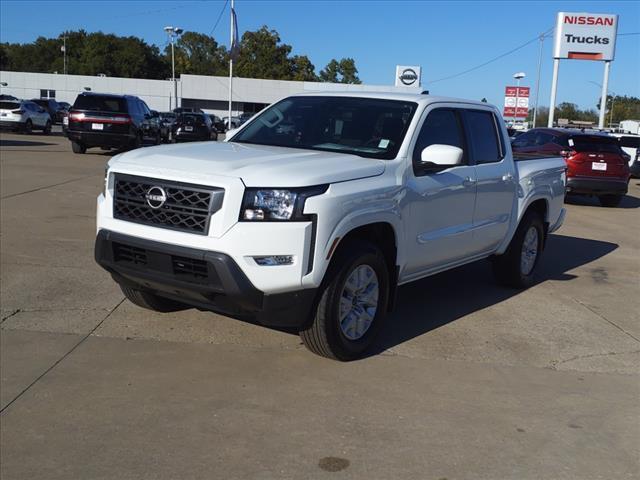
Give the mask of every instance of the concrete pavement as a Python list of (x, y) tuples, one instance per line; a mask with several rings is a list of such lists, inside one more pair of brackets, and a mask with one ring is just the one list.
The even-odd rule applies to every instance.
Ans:
[(572, 199), (565, 227), (550, 238), (539, 284), (522, 293), (495, 286), (487, 262), (479, 262), (401, 288), (399, 308), (390, 318), (372, 356), (349, 365), (328, 361), (307, 353), (297, 336), (194, 310), (165, 315), (144, 311), (125, 301), (115, 283), (93, 263), (94, 209), (108, 154), (73, 155), (65, 138), (50, 136), (0, 135), (1, 240), (0, 471), (2, 478), (400, 478), (440, 479), (637, 478), (640, 474), (640, 195), (640, 181), (635, 179), (621, 209), (603, 209), (590, 199)]

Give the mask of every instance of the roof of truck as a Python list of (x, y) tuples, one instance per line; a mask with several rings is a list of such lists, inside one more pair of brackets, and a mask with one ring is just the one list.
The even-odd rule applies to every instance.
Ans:
[(425, 94), (397, 92), (342, 91), (338, 92), (326, 91), (317, 91), (315, 92), (308, 92), (292, 95), (293, 96), (310, 96), (333, 97), (371, 98), (376, 99), (407, 101), (422, 103), (459, 103), (472, 104), (480, 106), (488, 106), (493, 107), (493, 105), (488, 103), (465, 99), (449, 97), (444, 97)]

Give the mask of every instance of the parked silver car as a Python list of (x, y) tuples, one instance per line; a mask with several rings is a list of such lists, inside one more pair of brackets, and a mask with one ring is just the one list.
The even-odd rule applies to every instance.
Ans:
[(0, 128), (15, 131), (22, 131), (29, 134), (33, 129), (42, 130), (45, 135), (51, 133), (52, 122), (49, 113), (43, 108), (33, 102), (24, 100), (2, 100), (0, 103)]

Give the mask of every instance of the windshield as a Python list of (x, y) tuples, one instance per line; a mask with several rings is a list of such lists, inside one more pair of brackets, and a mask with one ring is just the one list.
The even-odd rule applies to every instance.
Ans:
[(347, 153), (371, 158), (392, 159), (396, 156), (417, 106), (414, 102), (365, 98), (308, 96), (288, 98), (270, 107), (258, 116), (245, 128), (233, 137), (231, 141), (235, 142)]

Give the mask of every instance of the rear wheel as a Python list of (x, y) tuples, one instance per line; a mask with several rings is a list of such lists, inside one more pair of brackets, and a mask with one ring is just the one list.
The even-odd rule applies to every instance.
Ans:
[(308, 350), (321, 356), (343, 361), (359, 358), (371, 345), (381, 325), (387, 309), (389, 286), (389, 275), (385, 259), (379, 248), (370, 243), (362, 241), (353, 241), (337, 252), (327, 273), (326, 279), (312, 324), (298, 333)]
[(47, 135), (51, 133), (52, 127), (52, 125), (50, 121), (47, 121), (44, 128), (43, 129), (43, 134)]
[(143, 146), (143, 136), (142, 132), (139, 132), (134, 139), (131, 145), (131, 150), (137, 149)]
[(516, 288), (528, 288), (535, 282), (535, 270), (540, 258), (544, 242), (544, 228), (541, 216), (535, 212), (527, 212), (521, 221), (505, 253), (501, 255), (493, 257), (493, 269), (496, 279), (504, 285)]
[(27, 134), (31, 134), (33, 130), (33, 124), (30, 118), (25, 123), (24, 129), (24, 133)]
[(86, 146), (80, 143), (73, 141), (71, 143), (72, 147), (72, 151), (77, 154), (82, 154), (86, 153)]
[(616, 207), (620, 204), (623, 197), (623, 195), (600, 195), (598, 197), (600, 204), (604, 207)]
[(149, 292), (132, 288), (124, 285), (120, 285), (121, 290), (127, 299), (136, 305), (143, 308), (159, 312), (171, 312), (185, 309), (187, 307), (180, 303), (154, 294)]

